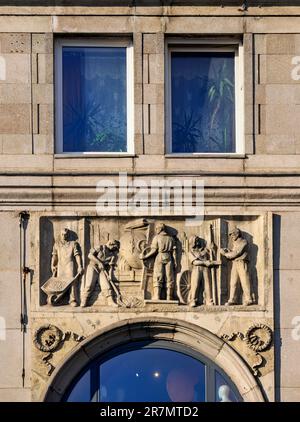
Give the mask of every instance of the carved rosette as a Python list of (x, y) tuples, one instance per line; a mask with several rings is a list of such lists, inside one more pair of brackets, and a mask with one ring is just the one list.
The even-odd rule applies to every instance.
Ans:
[(64, 340), (64, 334), (59, 328), (54, 325), (48, 324), (49, 325), (44, 325), (37, 329), (34, 335), (34, 343), (37, 349), (43, 352), (51, 353), (55, 351), (59, 347), (60, 343)]

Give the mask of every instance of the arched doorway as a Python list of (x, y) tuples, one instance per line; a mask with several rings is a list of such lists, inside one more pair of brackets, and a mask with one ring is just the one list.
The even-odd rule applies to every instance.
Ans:
[(63, 364), (56, 369), (43, 396), (43, 401), (103, 401), (107, 402), (128, 401), (183, 401), (187, 402), (216, 401), (264, 401), (261, 391), (254, 377), (246, 364), (236, 352), (222, 340), (207, 330), (190, 323), (163, 318), (138, 318), (120, 322), (97, 332), (83, 342), (67, 356)]

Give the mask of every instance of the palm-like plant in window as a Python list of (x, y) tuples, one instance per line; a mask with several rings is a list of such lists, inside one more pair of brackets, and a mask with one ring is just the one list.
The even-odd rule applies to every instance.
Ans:
[(211, 114), (209, 128), (209, 140), (213, 149), (213, 144), (217, 145), (218, 150), (222, 151), (222, 148), (226, 153), (231, 144), (230, 139), (228, 139), (228, 132), (231, 132), (231, 125), (233, 124), (234, 118), (232, 107), (234, 103), (234, 83), (229, 79), (227, 62), (224, 60), (222, 65), (218, 68), (214, 67), (213, 71), (214, 77), (209, 82), (208, 97), (211, 108)]

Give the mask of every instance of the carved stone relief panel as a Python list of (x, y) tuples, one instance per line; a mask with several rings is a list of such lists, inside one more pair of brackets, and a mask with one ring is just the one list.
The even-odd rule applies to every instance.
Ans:
[(208, 216), (200, 225), (194, 226), (186, 225), (183, 217), (134, 218), (122, 217), (40, 217), (40, 305), (58, 309), (68, 306), (87, 308), (91, 310), (104, 307), (115, 308), (138, 308), (153, 305), (165, 305), (187, 310), (199, 307), (242, 306), (264, 305), (267, 286), (266, 270), (268, 265), (268, 235), (265, 215), (251, 215), (247, 216)]

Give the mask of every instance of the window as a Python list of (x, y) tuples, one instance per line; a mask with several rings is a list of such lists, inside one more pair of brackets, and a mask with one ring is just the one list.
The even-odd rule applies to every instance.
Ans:
[(113, 40), (102, 41), (88, 40), (62, 39), (57, 41), (56, 50), (56, 153), (133, 153), (133, 82), (132, 59), (132, 47), (128, 42)]
[(167, 128), (168, 153), (208, 153), (212, 154), (237, 153), (243, 153), (243, 140), (242, 121), (243, 115), (242, 104), (241, 57), (242, 47), (238, 45), (205, 43), (181, 44), (173, 42), (168, 47), (168, 81)]
[(218, 401), (241, 401), (238, 392), (226, 375), (211, 362), (194, 352), (171, 342), (158, 341), (156, 342), (146, 343), (124, 346), (91, 365), (73, 382), (65, 398), (68, 402), (89, 401), (112, 402), (195, 402)]

